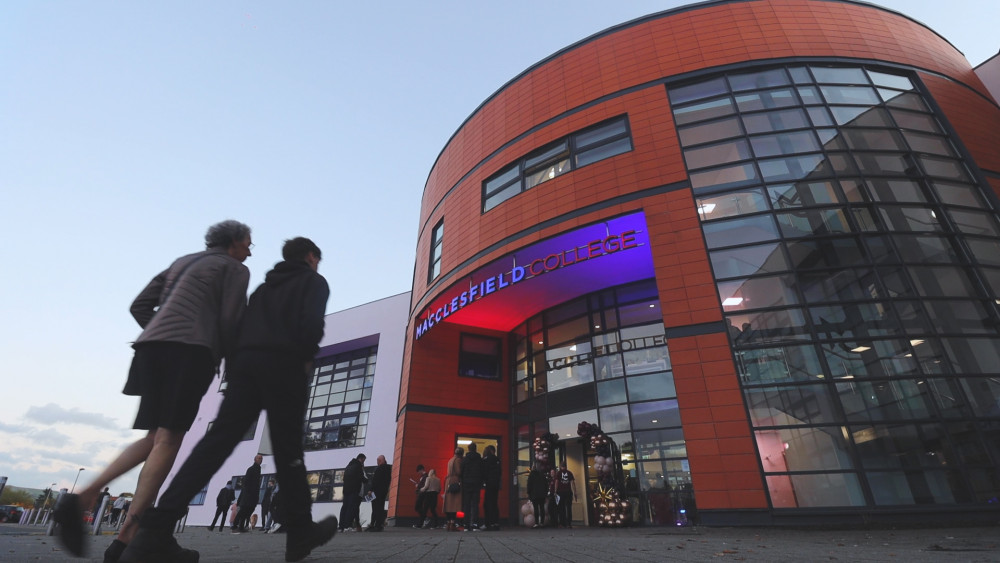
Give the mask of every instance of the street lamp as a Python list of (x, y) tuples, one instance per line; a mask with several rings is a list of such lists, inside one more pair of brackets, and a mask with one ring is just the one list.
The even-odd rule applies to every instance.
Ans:
[(47, 492), (41, 508), (43, 510), (46, 508), (49, 496), (56, 485), (56, 483), (52, 483)]
[(81, 472), (86, 468), (79, 468), (79, 469), (77, 474), (70, 492), (72, 494), (75, 490), (75, 486), (79, 477)]

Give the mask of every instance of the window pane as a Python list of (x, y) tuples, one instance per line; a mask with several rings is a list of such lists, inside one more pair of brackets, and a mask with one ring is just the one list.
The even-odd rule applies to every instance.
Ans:
[(676, 397), (673, 378), (671, 372), (664, 372), (627, 378), (628, 392), (630, 401), (640, 401), (656, 399), (671, 398)]
[(1000, 364), (1000, 338), (993, 337), (989, 338), (942, 338), (941, 342), (951, 368), (955, 373), (968, 374), (996, 373), (997, 368)]
[(986, 207), (977, 189), (970, 185), (966, 184), (956, 184), (939, 181), (934, 181), (932, 184), (943, 202), (950, 205), (964, 206), (982, 208)]
[(680, 457), (687, 457), (684, 437), (682, 429), (663, 429), (634, 432), (636, 456), (640, 459), (650, 459)]
[(793, 265), (797, 268), (807, 270), (822, 268), (831, 268), (851, 266), (865, 259), (856, 239), (852, 238), (834, 238), (828, 239), (789, 241), (785, 243)]
[(882, 207), (879, 211), (889, 231), (918, 232), (942, 231), (943, 229), (933, 210), (922, 207)]
[(865, 475), (870, 484), (876, 505), (939, 504), (954, 504), (956, 499), (952, 489), (963, 480), (957, 471), (925, 471), (916, 472), (869, 472)]
[(743, 112), (799, 105), (795, 95), (792, 90), (788, 88), (781, 89), (743, 94), (739, 94), (735, 96), (737, 107)]
[(849, 84), (867, 84), (868, 80), (863, 70), (859, 68), (829, 68), (812, 66), (810, 69), (815, 77), (816, 81), (820, 83)]
[(743, 247), (732, 250), (723, 250), (711, 252), (710, 256), (716, 279), (782, 272), (790, 268), (778, 242), (751, 247)]
[(771, 201), (775, 208), (793, 208), (817, 206), (838, 203), (838, 198), (832, 181), (826, 182), (801, 182), (768, 187), (768, 191)]
[(731, 117), (697, 125), (680, 128), (678, 134), (682, 146), (689, 146), (737, 136), (742, 134), (742, 130), (740, 126), (740, 120), (736, 117)]
[(940, 129), (937, 125), (935, 119), (931, 116), (926, 114), (910, 112), (892, 108), (890, 112), (900, 128), (909, 129), (934, 133), (941, 133)]
[(947, 446), (943, 426), (935, 424), (916, 425), (908, 424), (891, 425), (852, 426), (851, 431), (863, 464), (867, 469), (893, 469), (897, 468), (914, 469), (925, 467), (939, 467), (947, 463), (949, 457), (953, 457)]
[(693, 85), (674, 88), (669, 91), (669, 97), (672, 105), (676, 105), (690, 101), (714, 96), (726, 93), (727, 89), (725, 79), (720, 77), (715, 79), (698, 83)]
[(630, 409), (632, 420), (632, 427), (637, 430), (680, 426), (681, 422), (676, 400), (667, 400), (642, 403), (634, 403), (630, 405)]
[(813, 471), (851, 469), (853, 465), (847, 451), (846, 441), (841, 427), (836, 426), (812, 428), (793, 428), (774, 430), (764, 430), (755, 432), (764, 470), (768, 472), (795, 471)]
[(831, 272), (800, 272), (798, 276), (801, 283), (801, 289), (807, 303), (818, 303), (832, 301), (842, 301), (861, 300), (871, 298), (873, 289), (875, 285), (875, 279), (871, 270), (865, 269), (845, 269)]
[(850, 127), (892, 127), (892, 123), (888, 115), (884, 109), (859, 106), (831, 106), (829, 109), (838, 125)]
[(787, 309), (745, 313), (743, 314), (727, 315), (726, 320), (731, 340), (734, 346), (741, 347), (771, 344), (771, 345), (796, 339), (808, 339), (810, 336), (803, 312), (799, 309)]
[(930, 112), (928, 107), (918, 94), (910, 93), (902, 93), (893, 91), (887, 95), (883, 89), (879, 91), (888, 106), (912, 110), (922, 112)]
[(775, 69), (743, 74), (734, 74), (729, 76), (730, 87), (735, 91), (750, 90), (785, 85), (790, 83), (784, 69)]
[(992, 377), (983, 377), (971, 378), (960, 378), (960, 380), (966, 395), (970, 398), (975, 414), (982, 417), (1000, 417), (1000, 378)]
[(992, 214), (973, 211), (965, 211), (951, 210), (949, 213), (956, 227), (962, 232), (969, 234), (996, 237), (1000, 236), (1000, 231), (997, 226), (996, 220)]
[(617, 380), (604, 381), (597, 383), (598, 401), (600, 405), (608, 405), (612, 404), (623, 403), (627, 401), (624, 379), (615, 379)]
[(569, 159), (565, 159), (554, 163), (549, 166), (542, 169), (526, 175), (524, 179), (524, 188), (529, 189), (565, 173), (570, 171)]
[(617, 136), (627, 133), (626, 120), (622, 118), (592, 129), (578, 133), (573, 136), (577, 150), (585, 149), (597, 143), (600, 143)]
[(600, 420), (598, 424), (604, 432), (611, 432), (626, 431), (630, 430), (629, 414), (627, 405), (618, 405), (620, 406), (608, 407), (599, 409)]
[(702, 220), (720, 219), (726, 217), (747, 214), (762, 211), (767, 211), (768, 207), (761, 188), (754, 188), (745, 190), (729, 192), (722, 195), (698, 198), (696, 202)]
[(912, 266), (907, 269), (919, 295), (933, 297), (974, 297), (978, 295), (974, 285), (967, 271), (961, 268), (941, 266), (931, 267)]
[(874, 200), (884, 202), (913, 203), (926, 203), (927, 200), (922, 187), (918, 183), (909, 180), (889, 179), (875, 179), (868, 182), (868, 190)]
[(818, 171), (824, 162), (824, 156), (820, 154), (808, 155), (778, 159), (760, 160), (758, 164), (761, 170), (762, 177), (765, 182), (774, 182), (800, 179), (812, 175)]
[(756, 156), (761, 157), (808, 152), (814, 152), (820, 150), (819, 144), (811, 131), (800, 131), (754, 137), (750, 139)]
[(783, 475), (768, 475), (766, 479), (772, 504), (776, 508), (843, 506), (862, 506), (866, 504), (856, 474), (836, 473), (830, 474)]
[(820, 89), (828, 104), (847, 104), (870, 105), (877, 105), (882, 101), (873, 89), (869, 87), (831, 86), (820, 86)]
[(877, 421), (925, 418), (931, 416), (929, 390), (924, 381), (910, 380), (895, 380), (872, 382), (851, 380), (836, 383), (837, 393), (848, 421)]
[(902, 333), (902, 329), (890, 313), (890, 309), (884, 303), (844, 303), (831, 306), (810, 307), (810, 314), (815, 324), (818, 336), (825, 339), (832, 338), (871, 337), (898, 334)]
[(626, 137), (607, 144), (602, 145), (577, 153), (575, 163), (576, 167), (580, 167), (632, 150), (631, 140)]
[(803, 110), (799, 109), (790, 109), (763, 113), (751, 114), (743, 116), (743, 122), (746, 129), (749, 134), (784, 130), (808, 127), (809, 125)]
[(787, 238), (797, 238), (818, 235), (838, 234), (852, 232), (843, 211), (830, 209), (822, 210), (803, 209), (789, 212), (777, 213), (776, 218), (781, 232)]
[(721, 282), (717, 284), (718, 292), (724, 308), (728, 312), (750, 309), (796, 304), (798, 299), (794, 290), (796, 284), (793, 275), (784, 275), (754, 278), (740, 280)]
[(907, 170), (912, 168), (912, 164), (908, 160), (905, 155), (901, 154), (877, 153), (855, 153), (854, 158), (861, 172), (870, 175), (894, 175), (899, 176), (906, 175)]
[(914, 375), (918, 373), (918, 367), (915, 358), (905, 356), (911, 351), (906, 342), (894, 340), (881, 341), (830, 343), (822, 346), (831, 371), (830, 375), (835, 379), (846, 379), (876, 377), (890, 377), (896, 375)]
[(846, 142), (849, 148), (856, 150), (872, 150), (891, 151), (895, 150), (904, 151), (908, 148), (903, 142), (902, 137), (898, 132), (888, 129), (870, 129), (853, 128), (846, 129), (841, 133), (842, 137)]
[(952, 180), (965, 181), (969, 181), (970, 179), (963, 164), (959, 161), (951, 159), (933, 156), (921, 155), (918, 158), (926, 173), (931, 176)]
[(825, 371), (821, 366), (814, 347), (810, 345), (799, 345), (746, 350), (736, 352), (737, 363), (743, 384), (782, 383), (792, 381), (809, 381), (814, 382), (825, 377)]
[(486, 183), (485, 189), (487, 194), (490, 194), (518, 177), (519, 173), (519, 166), (516, 164), (503, 171)]
[[(670, 357), (667, 348), (664, 346), (635, 350), (625, 350), (622, 355), (625, 366), (625, 374), (630, 375), (643, 374), (658, 371), (662, 371), (671, 369)], [(670, 384), (672, 388), (672, 378)], [(632, 392), (630, 387), (630, 397)]]
[(752, 424), (756, 426), (788, 426), (836, 422), (838, 418), (828, 392), (828, 387), (824, 384), (818, 384), (745, 389), (744, 393)]
[(910, 131), (908, 131), (903, 134), (907, 142), (913, 151), (922, 152), (951, 157), (956, 157), (949, 141), (945, 137)]
[(688, 169), (700, 168), (749, 159), (751, 155), (746, 141), (742, 139), (737, 139), (721, 143), (684, 150), (684, 156)]
[(692, 187), (698, 194), (706, 188), (713, 188), (712, 191), (752, 184), (758, 182), (756, 169), (752, 164), (748, 163), (697, 172), (689, 175)]
[(727, 96), (725, 97), (701, 102), (691, 105), (674, 109), (674, 119), (678, 125), (682, 125), (716, 117), (720, 117), (734, 113), (734, 107), (731, 98)]
[[(1000, 266), (1000, 241), (993, 240), (971, 239), (965, 239), (972, 253), (980, 264), (998, 266)], [(995, 293), (1000, 294), (1000, 288), (995, 288)]]
[(896, 234), (891, 237), (895, 242), (902, 260), (906, 262), (925, 263), (957, 263), (959, 258), (949, 238), (931, 235), (912, 235)]
[(912, 90), (914, 87), (908, 78), (901, 76), (868, 70), (868, 74), (874, 84), (881, 86), (893, 88), (901, 90)]
[(484, 204), (484, 211), (487, 211), (493, 208), (521, 192), (521, 186), (519, 182), (487, 198)]

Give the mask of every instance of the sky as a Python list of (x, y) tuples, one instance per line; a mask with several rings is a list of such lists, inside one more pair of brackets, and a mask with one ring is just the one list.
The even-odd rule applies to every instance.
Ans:
[[(420, 198), (426, 176), (447, 140), (478, 105), (520, 72), (566, 46), (630, 19), (690, 3), (671, 0), (508, 0), (504, 2), (457, 0), (358, 2), (149, 1), (138, 2), (15, 0), (0, 5), (0, 410), (0, 476), (9, 476), (9, 485), (36, 488), (84, 485), (140, 432), (131, 429), (138, 401), (120, 394), (139, 329), (127, 309), (144, 285), (178, 256), (202, 249), (206, 227), (227, 218), (250, 224), (256, 248), (246, 264), (252, 272), (251, 291), (279, 259), (283, 240), (308, 235), (325, 251), (322, 272), (331, 285), (330, 313), (409, 291), (413, 273)], [(992, 0), (881, 0), (873, 2), (903, 13), (935, 29), (977, 65), (999, 52), (994, 26), (1000, 19), (1000, 3)], [(112, 494), (135, 490), (136, 470), (111, 483)]]

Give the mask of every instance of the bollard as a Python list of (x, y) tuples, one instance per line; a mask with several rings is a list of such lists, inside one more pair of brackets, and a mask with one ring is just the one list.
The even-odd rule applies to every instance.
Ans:
[(103, 519), (103, 515), (109, 502), (110, 496), (103, 496), (100, 506), (93, 516), (93, 524), (92, 535), (100, 535), (101, 531), (100, 530)]
[(28, 525), (33, 509), (29, 509), (22, 512), (21, 518), (18, 525)]
[(183, 533), (186, 526), (186, 522), (188, 515), (186, 512), (183, 517), (175, 523), (175, 533)]

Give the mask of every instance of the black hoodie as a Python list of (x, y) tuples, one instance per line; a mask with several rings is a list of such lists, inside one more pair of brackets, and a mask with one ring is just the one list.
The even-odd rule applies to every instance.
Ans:
[(282, 261), (266, 274), (264, 283), (259, 286), (251, 296), (243, 318), (238, 349), (265, 350), (290, 354), (304, 361), (311, 361), (318, 350), (320, 341), (323, 335), (325, 308), (330, 293), (326, 280), (303, 261)]

